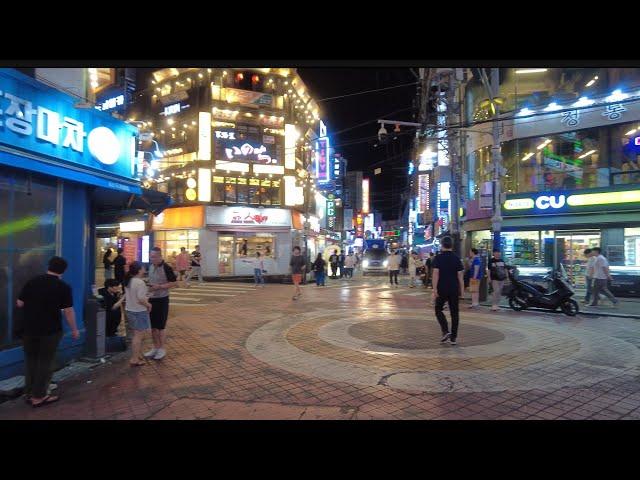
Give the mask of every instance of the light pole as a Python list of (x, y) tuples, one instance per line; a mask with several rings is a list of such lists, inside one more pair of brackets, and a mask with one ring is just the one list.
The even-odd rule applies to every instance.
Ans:
[(494, 213), (492, 218), (493, 242), (493, 250), (500, 250), (501, 242), (501, 228), (503, 219), (501, 213), (501, 187), (502, 159), (499, 134), (499, 127), (497, 119), (499, 114), (499, 105), (492, 100), (498, 96), (499, 88), (499, 68), (491, 68), (491, 84), (492, 96), (491, 101), (495, 108), (495, 112), (492, 133), (493, 139), (492, 150), (493, 178), (494, 200)]

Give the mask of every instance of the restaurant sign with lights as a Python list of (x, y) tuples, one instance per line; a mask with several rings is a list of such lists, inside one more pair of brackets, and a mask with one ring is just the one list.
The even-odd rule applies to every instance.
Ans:
[(274, 136), (246, 133), (242, 133), (235, 130), (217, 130), (214, 132), (215, 148), (215, 159), (218, 161), (226, 161), (267, 165), (280, 165), (281, 162)]
[(640, 99), (637, 92), (625, 93), (617, 90), (611, 94), (603, 97), (591, 99), (584, 97), (569, 103), (558, 103), (552, 102), (548, 105), (539, 109), (533, 109), (525, 108), (519, 111), (514, 120), (514, 137), (519, 138), (541, 136), (554, 132), (564, 132), (601, 126), (606, 125), (640, 121)]
[(640, 187), (636, 188), (628, 186), (617, 186), (613, 187), (567, 191), (542, 192), (533, 194), (522, 194), (508, 195), (503, 205), (503, 216), (548, 215), (570, 213), (608, 212), (640, 210)]

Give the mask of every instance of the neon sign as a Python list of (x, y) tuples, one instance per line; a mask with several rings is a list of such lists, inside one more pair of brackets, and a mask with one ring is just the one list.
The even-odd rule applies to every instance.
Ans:
[(596, 209), (600, 209), (609, 205), (622, 205), (626, 204), (633, 208), (637, 208), (640, 201), (640, 189), (635, 190), (631, 190), (596, 192), (573, 194), (570, 195), (561, 193), (547, 193), (532, 197), (509, 199), (504, 202), (503, 206), (507, 214), (511, 211), (523, 211), (535, 209), (545, 211), (553, 211), (575, 207), (592, 207)]

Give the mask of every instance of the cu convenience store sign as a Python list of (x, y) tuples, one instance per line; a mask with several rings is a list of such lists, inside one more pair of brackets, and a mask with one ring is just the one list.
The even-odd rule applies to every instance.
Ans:
[(515, 216), (580, 212), (584, 213), (588, 212), (609, 211), (640, 210), (640, 188), (619, 188), (613, 192), (609, 189), (592, 189), (579, 191), (561, 192), (545, 192), (529, 195), (508, 196), (503, 205), (503, 216)]

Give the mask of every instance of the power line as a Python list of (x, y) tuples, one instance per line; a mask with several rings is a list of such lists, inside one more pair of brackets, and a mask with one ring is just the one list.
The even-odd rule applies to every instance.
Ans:
[(388, 87), (377, 89), (363, 91), (332, 97), (330, 97), (318, 100), (315, 102), (318, 103), (337, 99), (344, 98), (354, 96), (361, 95), (378, 92), (388, 90), (406, 87), (409, 86), (416, 85), (420, 82), (413, 82), (404, 84)]

